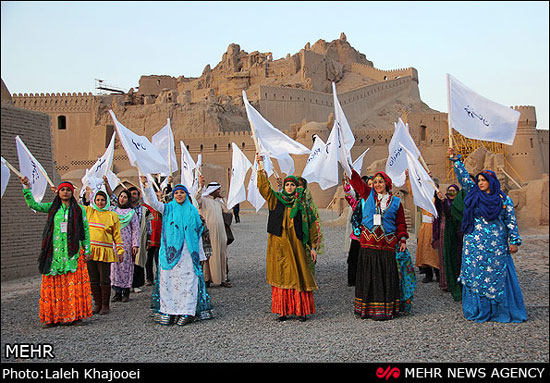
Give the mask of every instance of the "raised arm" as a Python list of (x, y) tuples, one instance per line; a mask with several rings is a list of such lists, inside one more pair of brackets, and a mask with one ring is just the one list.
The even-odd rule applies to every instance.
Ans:
[(33, 195), (31, 190), (29, 181), (27, 177), (20, 177), (20, 181), (25, 187), (23, 190), (23, 195), (28, 206), (33, 210), (46, 213), (50, 210), (52, 203), (42, 203), (36, 202)]
[(366, 199), (367, 199), (371, 191), (371, 187), (370, 187), (362, 180), (360, 175), (353, 169), (352, 170), (352, 176), (350, 180), (350, 183), (353, 189), (359, 194), (361, 198)]
[(142, 176), (141, 178), (141, 182), (143, 186), (142, 190), (144, 203), (150, 206), (155, 210), (162, 214), (164, 213), (164, 203), (160, 202), (156, 196), (151, 186), (147, 183), (147, 178)]
[(464, 189), (466, 193), (470, 191), (475, 185), (471, 179), (467, 170), (464, 164), (461, 160), (461, 156), (459, 155), (455, 156), (454, 150), (451, 148), (448, 149), (449, 158), (453, 163), (453, 168), (461, 187)]

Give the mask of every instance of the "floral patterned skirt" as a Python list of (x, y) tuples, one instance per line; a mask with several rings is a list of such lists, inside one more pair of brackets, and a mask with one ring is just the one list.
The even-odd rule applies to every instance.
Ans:
[(83, 255), (79, 255), (77, 270), (69, 273), (51, 276), (43, 275), (42, 280), (39, 308), (39, 317), (41, 322), (45, 324), (62, 323), (70, 323), (77, 320), (92, 317), (92, 303), (89, 277), (86, 263)]

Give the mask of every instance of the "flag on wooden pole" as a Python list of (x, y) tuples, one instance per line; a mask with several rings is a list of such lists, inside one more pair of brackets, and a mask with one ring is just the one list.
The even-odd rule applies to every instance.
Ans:
[(48, 184), (55, 186), (48, 177), (46, 172), (40, 163), (35, 158), (20, 138), (19, 136), (15, 136), (19, 165), (20, 173), (24, 176), (28, 178), (31, 190), (35, 201), (41, 202), (44, 196)]
[(232, 146), (232, 168), (230, 184), (227, 200), (227, 208), (230, 209), (237, 204), (246, 200), (245, 180), (248, 170), (252, 167), (251, 163), (237, 145), (233, 141)]
[(508, 145), (512, 145), (515, 137), (520, 114), (520, 112), (508, 107), (492, 101), (478, 94), (464, 85), (448, 73), (447, 75), (448, 103), (449, 125), (465, 137), (473, 139), (503, 143)]
[(394, 124), (394, 133), (388, 146), (388, 157), (386, 163), (386, 173), (392, 180), (392, 185), (399, 187), (404, 185), (406, 179), (405, 175), (405, 171), (408, 167), (408, 162), (402, 147), (404, 147), (408, 149), (417, 160), (420, 155), (420, 153), (414, 141), (410, 135), (408, 125), (404, 124), (401, 118), (399, 118), (398, 122)]
[(413, 200), (415, 205), (422, 208), (430, 213), (437, 218), (438, 214), (433, 201), (434, 196), (436, 191), (434, 186), (433, 181), (419, 161), (412, 152), (407, 149), (403, 144), (399, 144), (403, 149), (405, 157), (408, 163), (409, 179), (413, 196)]
[(181, 154), (181, 183), (187, 188), (191, 191), (193, 186), (194, 180), (194, 175), (193, 171), (196, 167), (196, 165), (183, 141), (180, 140)]
[(5, 191), (10, 178), (10, 170), (6, 164), (5, 158), (1, 157), (1, 196), (2, 198)]
[(141, 174), (155, 174), (159, 173), (164, 174), (168, 174), (170, 171), (169, 167), (165, 160), (155, 147), (145, 136), (141, 136), (136, 134), (127, 128), (118, 121), (113, 111), (109, 110), (112, 118), (115, 123), (115, 127), (118, 133), (120, 141), (128, 156), (129, 161), (131, 165), (136, 167)]
[(301, 155), (311, 153), (307, 147), (292, 139), (275, 127), (268, 121), (254, 108), (250, 104), (245, 93), (244, 89), (242, 93), (246, 112), (258, 146), (257, 150), (262, 154), (268, 154), (269, 156), (278, 160), (279, 166), (284, 173), (291, 174), (294, 172), (294, 163), (290, 154)]
[(162, 176), (168, 176), (177, 171), (178, 170), (177, 159), (175, 151), (175, 144), (174, 139), (173, 132), (171, 128), (171, 122), (169, 117), (165, 126), (154, 135), (152, 137), (151, 141), (161, 155), (169, 166), (170, 173), (168, 174), (161, 173)]

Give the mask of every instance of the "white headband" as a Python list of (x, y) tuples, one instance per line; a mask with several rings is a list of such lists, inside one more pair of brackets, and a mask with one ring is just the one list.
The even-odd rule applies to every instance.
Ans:
[(211, 193), (220, 188), (221, 188), (221, 185), (217, 183), (210, 183), (202, 194), (203, 197), (210, 195)]

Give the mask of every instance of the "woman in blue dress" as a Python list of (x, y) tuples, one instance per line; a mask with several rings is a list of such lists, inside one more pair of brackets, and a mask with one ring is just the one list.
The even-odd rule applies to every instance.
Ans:
[(459, 182), (467, 193), (464, 202), (465, 206), (462, 227), (464, 233), (461, 271), (459, 279), (463, 286), (463, 314), (466, 319), (478, 322), (494, 321), (499, 322), (522, 322), (527, 320), (523, 297), (517, 277), (515, 266), (511, 254), (516, 253), (522, 241), (519, 234), (512, 200), (501, 191), (500, 183), (492, 170), (485, 170), (476, 175), (477, 184), (472, 181), (459, 155), (455, 158), (453, 149), (449, 148), (449, 155)]

